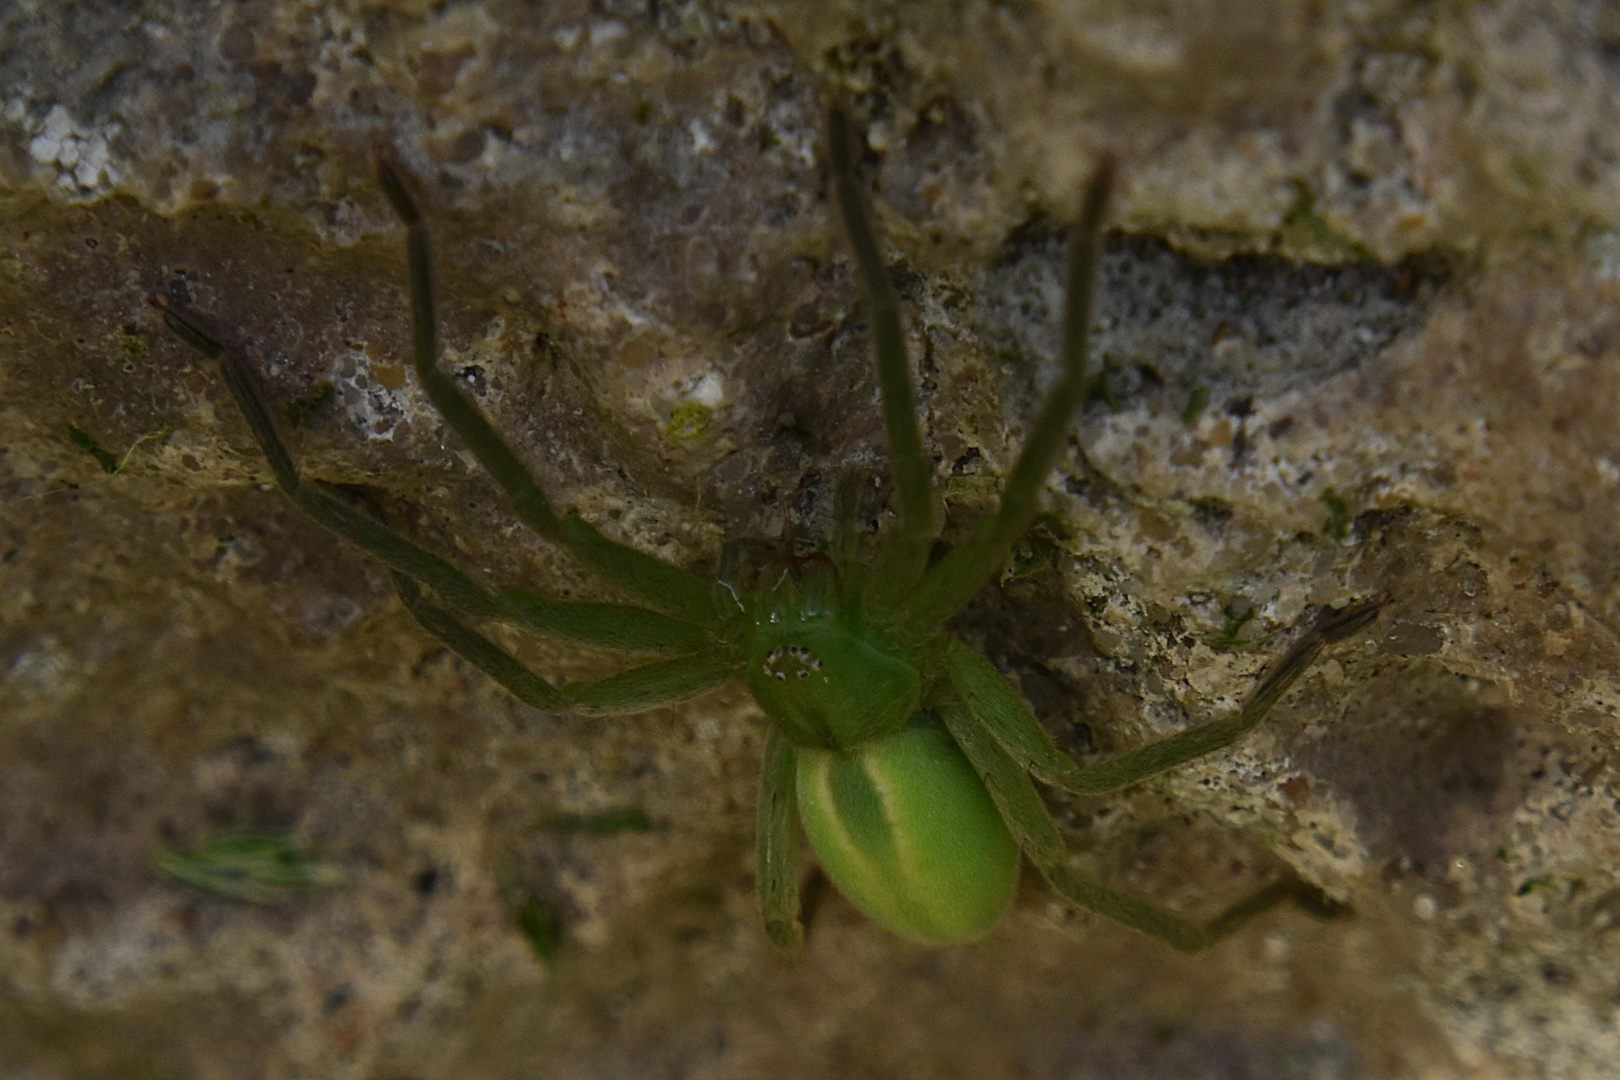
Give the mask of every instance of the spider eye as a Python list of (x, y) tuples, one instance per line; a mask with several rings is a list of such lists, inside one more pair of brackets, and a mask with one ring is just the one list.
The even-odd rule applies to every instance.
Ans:
[(853, 746), (901, 727), (919, 705), (921, 679), (899, 648), (878, 635), (828, 619), (808, 619), (762, 627), (761, 641), (756, 645), (754, 661), (747, 667), (749, 688), (763, 709), (782, 726), (785, 734), (798, 745), (825, 748)]

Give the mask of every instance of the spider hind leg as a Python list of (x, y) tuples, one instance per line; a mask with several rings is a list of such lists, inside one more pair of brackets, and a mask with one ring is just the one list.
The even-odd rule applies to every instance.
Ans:
[(978, 772), (1019, 847), (1059, 894), (1078, 906), (1152, 936), (1178, 950), (1190, 952), (1208, 948), (1257, 915), (1292, 896), (1297, 886), (1286, 882), (1270, 886), (1242, 900), (1214, 919), (1201, 923), (1110, 885), (1074, 866), (1060, 833), (1026, 772), (997, 742), (988, 730), (955, 695), (945, 695), (935, 704), (948, 730)]

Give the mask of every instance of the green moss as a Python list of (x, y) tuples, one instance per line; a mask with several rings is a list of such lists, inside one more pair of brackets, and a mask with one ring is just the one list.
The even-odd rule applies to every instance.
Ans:
[(1240, 612), (1233, 607), (1225, 607), (1223, 611), (1223, 625), (1220, 631), (1204, 639), (1205, 644), (1218, 651), (1243, 651), (1265, 644), (1275, 637), (1279, 631), (1275, 631), (1246, 639), (1241, 636), (1243, 628), (1255, 618), (1257, 611), (1250, 606)]
[(221, 835), (183, 853), (159, 844), (151, 857), (155, 868), (178, 881), (217, 896), (248, 902), (266, 904), (284, 902), (313, 886), (334, 884), (343, 878), (339, 868), (309, 859), (286, 837), (264, 834), (246, 833)]
[(1256, 612), (1251, 608), (1240, 613), (1235, 613), (1229, 608), (1223, 611), (1224, 619), (1222, 629), (1216, 634), (1206, 639), (1206, 643), (1216, 650), (1227, 651), (1241, 647), (1240, 634), (1243, 627), (1254, 618)]
[(115, 455), (101, 447), (91, 435), (71, 423), (68, 428), (68, 437), (74, 444), (92, 456), (103, 471), (109, 475), (114, 475), (119, 471), (120, 463)]
[(1000, 578), (1002, 584), (1033, 576), (1050, 566), (1050, 561), (1044, 552), (1026, 542), (1016, 547)]
[(712, 418), (712, 410), (696, 401), (685, 401), (676, 406), (665, 429), (665, 435), (678, 441), (688, 442), (700, 439), (708, 432)]
[(569, 834), (604, 835), (646, 832), (652, 828), (651, 822), (639, 807), (627, 806), (589, 815), (558, 815), (537, 823), (536, 828), (545, 832)]
[(1357, 259), (1365, 261), (1376, 261), (1372, 252), (1360, 242), (1338, 230), (1321, 215), (1315, 206), (1314, 196), (1307, 184), (1301, 180), (1295, 180), (1295, 198), (1285, 216), (1285, 224), (1302, 230), (1320, 245)]
[(124, 353), (132, 358), (144, 357), (150, 351), (150, 341), (142, 332), (127, 328), (121, 335), (121, 343)]
[(1514, 893), (1515, 897), (1525, 897), (1540, 893), (1547, 894), (1551, 897), (1566, 900), (1572, 898), (1584, 885), (1584, 880), (1578, 877), (1566, 878), (1550, 876), (1545, 876), (1529, 878), (1516, 888)]
[(1327, 517), (1322, 531), (1332, 539), (1341, 543), (1348, 538), (1351, 517), (1347, 504), (1334, 488), (1330, 487), (1323, 491), (1319, 498), (1327, 512)]
[(508, 906), (514, 923), (538, 961), (549, 967), (554, 960), (562, 940), (563, 930), (561, 919), (551, 906), (538, 898), (530, 896), (522, 899), (520, 903)]
[(82, 449), (94, 459), (103, 472), (109, 475), (116, 475), (124, 469), (137, 449), (146, 442), (164, 441), (173, 430), (172, 426), (166, 425), (154, 431), (143, 434), (134, 441), (120, 458), (99, 445), (93, 436), (71, 423), (68, 428), (68, 437), (73, 444)]
[(945, 501), (950, 502), (985, 494), (993, 494), (999, 487), (999, 479), (993, 475), (977, 473), (950, 476), (947, 480), (944, 495)]
[(330, 382), (323, 382), (316, 389), (315, 393), (306, 397), (290, 400), (286, 405), (286, 415), (291, 426), (300, 427), (310, 415), (332, 400), (335, 394), (335, 386)]
[(498, 876), (502, 898), (514, 926), (525, 940), (535, 958), (545, 967), (551, 967), (563, 941), (565, 929), (561, 916), (552, 905), (521, 884), (512, 868), (502, 869)]
[(1201, 385), (1194, 387), (1182, 412), (1181, 417), (1183, 424), (1190, 427), (1194, 425), (1206, 407), (1208, 400), (1208, 391), (1206, 387)]
[(1086, 395), (1088, 401), (1101, 400), (1111, 412), (1118, 412), (1122, 406), (1122, 402), (1110, 382), (1107, 369), (1096, 371), (1091, 377), (1087, 385)]

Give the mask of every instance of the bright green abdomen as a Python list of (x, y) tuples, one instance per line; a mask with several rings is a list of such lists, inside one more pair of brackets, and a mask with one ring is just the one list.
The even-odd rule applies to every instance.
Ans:
[(909, 939), (935, 944), (963, 943), (981, 937), (1009, 906), (1017, 884), (1020, 854), (978, 775), (937, 720), (921, 712), (901, 730), (850, 751), (799, 750), (797, 758), (797, 789), (801, 821), (823, 868), (836, 886), (868, 915)]

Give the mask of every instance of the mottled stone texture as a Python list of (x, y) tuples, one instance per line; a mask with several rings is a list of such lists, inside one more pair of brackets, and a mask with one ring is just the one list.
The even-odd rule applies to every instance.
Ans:
[[(1610, 1075), (1620, 1054), (1620, 818), (1614, 758), (1620, 582), (1620, 18), (1608, 3), (1015, 0), (1009, 3), (242, 2), (0, 3), (0, 1074), (22, 1078), (926, 1077), (1579, 1078)], [(1233, 708), (1312, 606), (1386, 592), (1393, 598), (1370, 632), (1331, 651), (1258, 733), (1231, 751), (1107, 801), (1052, 800), (1085, 864), (1166, 903), (1210, 913), (1280, 872), (1298, 873), (1348, 905), (1336, 920), (1278, 909), (1208, 954), (1188, 957), (1064, 906), (1031, 877), (1013, 914), (979, 946), (933, 950), (901, 944), (828, 895), (797, 965), (771, 954), (752, 908), (751, 827), (763, 722), (740, 692), (611, 723), (543, 715), (516, 704), (414, 626), (374, 564), (325, 535), (281, 498), (211, 366), (167, 334), (147, 298), (183, 301), (249, 354), (309, 475), (356, 489), (406, 531), (496, 582), (600, 595), (580, 571), (522, 531), (408, 377), (402, 237), (374, 183), (373, 154), (386, 146), (418, 180), (440, 252), (446, 360), (563, 502), (645, 549), (710, 570), (725, 538), (822, 530), (840, 474), (886, 483), (865, 316), (827, 198), (820, 115), (832, 92), (855, 108), (917, 365), (926, 439), (957, 536), (991, 506), (1051, 376), (1063, 233), (1077, 183), (1104, 147), (1123, 165), (1099, 308), (1097, 391), (1016, 566), (959, 620), (1077, 756), (1123, 747)], [(241, 831), (284, 833), (345, 877), (273, 907), (215, 898), (160, 878), (151, 852)], [(563, 939), (542, 965), (513, 924), (515, 897), (552, 911)], [(606, 670), (600, 657), (530, 641), (524, 654), (553, 676)], [(624, 807), (645, 814), (645, 831), (558, 827)]]

